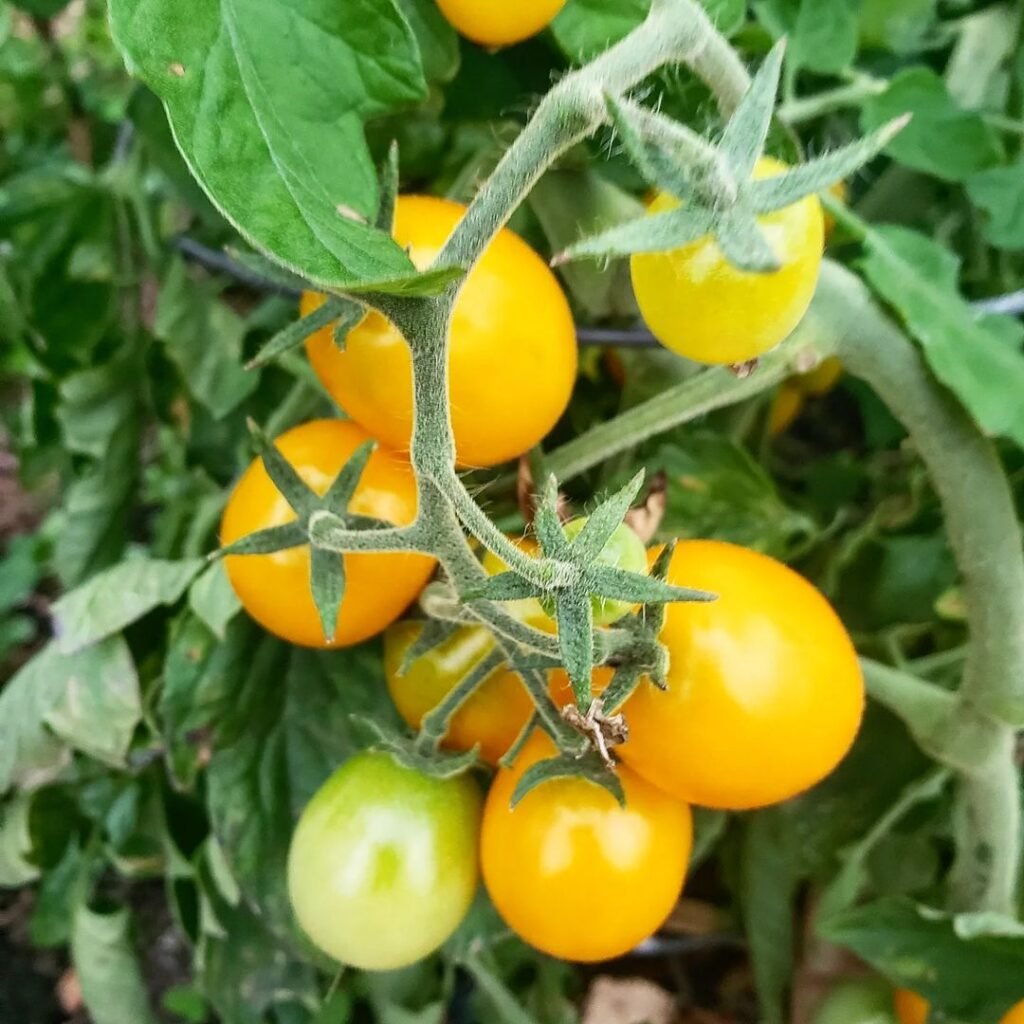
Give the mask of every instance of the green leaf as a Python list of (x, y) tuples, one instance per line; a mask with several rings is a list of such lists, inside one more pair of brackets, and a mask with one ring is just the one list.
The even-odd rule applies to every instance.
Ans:
[(131, 922), (129, 911), (124, 908), (104, 914), (80, 905), (74, 916), (71, 937), (71, 958), (81, 987), (83, 1000), (94, 1024), (156, 1024), (138, 959), (130, 934)]
[(224, 639), (226, 628), (230, 622), (241, 609), (241, 604), (231, 585), (222, 560), (212, 564), (195, 579), (189, 588), (188, 597), (189, 606), (219, 639)]
[(180, 687), (174, 713), (181, 723), (201, 715), (213, 725), (212, 755), (207, 772), (208, 805), (213, 831), (220, 841), (234, 877), (267, 926), (289, 944), (296, 943), (285, 883), (285, 864), (295, 818), (319, 786), (343, 760), (365, 744), (365, 732), (358, 729), (353, 719), (361, 714), (386, 723), (396, 719), (383, 683), (379, 656), (372, 648), (362, 647), (321, 654), (289, 647), (262, 635), (257, 641), (233, 643), (233, 658), (222, 664), (213, 678)]
[(802, 0), (790, 41), (789, 58), (794, 66), (805, 68), (820, 74), (835, 74), (849, 67), (855, 58), (858, 44), (858, 16), (859, 0)]
[(865, 239), (866, 255), (862, 268), (875, 290), (901, 314), (910, 332), (921, 345), (926, 359), (938, 378), (955, 393), (986, 433), (1006, 436), (1024, 446), (1024, 407), (1019, 398), (1024, 392), (1024, 355), (1006, 345), (1003, 340), (984, 326), (959, 294), (931, 276), (936, 261), (930, 257), (922, 261), (920, 253), (928, 244), (907, 231), (868, 229)]
[(398, 0), (398, 5), (412, 29), (418, 45), (424, 75), (428, 82), (445, 83), (454, 78), (459, 68), (460, 56), (458, 35), (441, 12), (434, 0)]
[(511, 804), (513, 808), (534, 789), (547, 782), (563, 778), (579, 778), (603, 787), (614, 797), (621, 807), (625, 806), (625, 796), (619, 777), (601, 759), (594, 750), (580, 757), (563, 754), (536, 762), (525, 771), (519, 780), (512, 795)]
[(14, 785), (25, 788), (37, 786), (53, 778), (68, 760), (67, 743), (99, 756), (112, 763), (121, 763), (142, 710), (136, 671), (126, 644), (121, 637), (113, 637), (69, 656), (62, 654), (52, 642), (21, 668), (0, 693), (0, 794)]
[(663, 444), (646, 460), (650, 472), (664, 471), (667, 477), (667, 510), (658, 532), (658, 539), (681, 537), (717, 538), (750, 547), (778, 557), (785, 557), (795, 544), (814, 533), (814, 522), (782, 500), (772, 479), (746, 449), (724, 436), (707, 430), (683, 430), (671, 441)]
[[(543, 230), (551, 251), (559, 252), (579, 238), (595, 234), (611, 226), (643, 216), (643, 206), (634, 196), (607, 180), (590, 167), (549, 170), (534, 187), (527, 200)], [(592, 321), (618, 317), (636, 316), (636, 305), (629, 279), (628, 267), (624, 262), (606, 267), (587, 264), (562, 266), (561, 275), (571, 295)]]
[(130, 67), (165, 103), (176, 140), (192, 171), (217, 206), (250, 242), (320, 285), (333, 287), (399, 279), (413, 271), (409, 258), (389, 236), (372, 226), (377, 204), (377, 184), (363, 133), (362, 121), (425, 96), (416, 38), (392, 0), (352, 0), (341, 5), (327, 0), (218, 0), (114, 0), (110, 8), (114, 36)]
[(997, 248), (1015, 250), (1024, 249), (1024, 160), (1014, 164), (990, 168), (971, 175), (965, 182), (967, 192), (972, 202), (984, 212), (983, 231), (986, 239)]
[(245, 370), (241, 365), (243, 341), (246, 328), (243, 320), (208, 287), (190, 277), (184, 261), (175, 258), (171, 264), (160, 290), (153, 328), (156, 337), (164, 342), (169, 357), (182, 374), (190, 394), (217, 419), (223, 418), (253, 392), (259, 383), (259, 376)]
[(974, 1024), (996, 1024), (1009, 1007), (1021, 997), (1021, 979), (1024, 975), (1024, 935), (1018, 923), (1008, 920), (1000, 924), (994, 915), (979, 922), (974, 915), (953, 916), (913, 904), (909, 900), (889, 898), (848, 910), (820, 922), (818, 931), (824, 938), (852, 950), (896, 985), (912, 988), (931, 1002), (934, 1008)]
[(32, 852), (32, 841), (30, 829), (31, 794), (19, 794), (0, 807), (0, 888), (19, 888), (39, 877), (39, 867), (28, 859)]
[(914, 115), (909, 125), (888, 144), (887, 153), (907, 166), (952, 182), (963, 181), (973, 174), (998, 162), (1002, 154), (999, 138), (979, 114), (961, 108), (952, 99), (942, 79), (928, 68), (917, 66), (897, 73), (885, 92), (866, 101), (862, 113), (862, 129), (871, 131), (906, 113)]
[(52, 611), (57, 642), (62, 653), (69, 654), (118, 632), (160, 605), (171, 605), (177, 601), (205, 564), (203, 558), (174, 561), (140, 557), (131, 558), (96, 575), (54, 603)]

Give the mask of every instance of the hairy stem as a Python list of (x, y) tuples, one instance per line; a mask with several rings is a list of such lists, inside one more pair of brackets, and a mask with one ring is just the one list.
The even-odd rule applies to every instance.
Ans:
[(820, 289), (835, 309), (834, 323), (840, 336), (839, 354), (848, 370), (868, 382), (909, 431), (931, 475), (944, 510), (949, 538), (962, 576), (971, 640), (955, 712), (951, 717), (949, 743), (956, 745), (956, 734), (970, 733), (973, 746), (984, 754), (960, 773), (958, 855), (952, 878), (952, 905), (1014, 913), (1020, 874), (1020, 777), (1014, 758), (1015, 728), (1024, 717), (1024, 549), (1010, 489), (995, 451), (954, 398), (933, 379), (914, 345), (881, 313), (864, 284), (850, 272), (828, 261), (824, 267)]

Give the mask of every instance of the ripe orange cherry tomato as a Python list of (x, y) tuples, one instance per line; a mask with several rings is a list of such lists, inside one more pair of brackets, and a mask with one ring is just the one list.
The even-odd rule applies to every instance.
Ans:
[[(724, 364), (742, 363), (757, 357), (780, 343), (795, 328), (808, 308), (815, 289), (823, 251), (823, 217), (819, 198), (812, 194), (790, 206), (759, 218), (759, 225), (783, 265), (773, 273), (747, 273), (730, 264), (711, 235), (670, 251), (633, 254), (630, 264), (633, 287), (644, 321), (663, 345), (697, 362)], [(760, 159), (753, 176), (768, 177), (784, 172), (786, 166), (770, 158)], [(651, 214), (664, 212), (679, 206), (677, 198), (661, 192), (647, 208)]]
[[(577, 356), (574, 326), (569, 306), (554, 275), (532, 249), (509, 229), (501, 230), (466, 278), (455, 305), (450, 335), (449, 370), (451, 415), (458, 460), (462, 466), (490, 466), (517, 456), (538, 442), (551, 430), (568, 404), (576, 376)], [(340, 405), (371, 434), (398, 451), (409, 450), (412, 422), (411, 358), (408, 347), (397, 329), (379, 313), (371, 312), (346, 337), (344, 352), (337, 349), (331, 325), (310, 337), (306, 347), (310, 362), (324, 386)], [(434, 258), (463, 215), (465, 207), (452, 201), (424, 196), (400, 196), (397, 205), (393, 236), (408, 250), (415, 265), (424, 267)], [(300, 308), (304, 316), (323, 302), (322, 295), (305, 293)]]
[(843, 625), (822, 594), (798, 574), (772, 558), (732, 544), (703, 540), (679, 542), (669, 568), (668, 581), (717, 593), (716, 602), (669, 604), (660, 639), (669, 651), (668, 689), (664, 692), (645, 679), (621, 708), (629, 727), (629, 740), (615, 752), (645, 778), (681, 800), (711, 808), (746, 809), (778, 802), (807, 789), (832, 771), (853, 743), (863, 713), (864, 688), (856, 653)]
[[(424, 715), (436, 706), (494, 646), (493, 637), (484, 626), (461, 627), (448, 639), (413, 662), (404, 674), (400, 674), (402, 659), (422, 628), (418, 623), (405, 621), (394, 624), (385, 633), (385, 672), (389, 692), (402, 718), (413, 728), (419, 728)], [(479, 743), (481, 758), (494, 765), (513, 744), (533, 710), (532, 702), (519, 675), (505, 666), (495, 670), (460, 708), (450, 722), (444, 745), (449, 749), (468, 750)]]
[(554, 779), (535, 788), (513, 809), (509, 805), (517, 782), (529, 766), (556, 753), (547, 735), (535, 733), (523, 748), (511, 769), (499, 770), (486, 800), (481, 837), (481, 862), (484, 881), (493, 903), (507, 924), (528, 943), (549, 954), (569, 960), (591, 962), (619, 956), (655, 931), (669, 914), (680, 893), (691, 851), (692, 831), (690, 810), (621, 766), (619, 772), (627, 803), (622, 808), (604, 788), (580, 779)]
[[(346, 646), (373, 636), (397, 618), (424, 586), (436, 565), (431, 557), (413, 553), (369, 553), (345, 554), (346, 586), (333, 643), (326, 642), (310, 588), (310, 555), (308, 545), (267, 554), (229, 556), (224, 560), (230, 581), (247, 612), (267, 630), (293, 643), (313, 647)], [(354, 423), (325, 418), (297, 426), (277, 439), (277, 446), (302, 479), (318, 493), (324, 494), (341, 468), (368, 435)], [(415, 478), (405, 458), (379, 448), (371, 456), (350, 502), (349, 511), (404, 525), (413, 521), (418, 508)], [(256, 458), (243, 475), (228, 500), (221, 526), (221, 539), (225, 546), (251, 533), (294, 520), (295, 514), (266, 473), (262, 460)]]
[(451, 25), (461, 34), (480, 44), (493, 47), (509, 45), (526, 39), (540, 31), (550, 23), (564, 5), (565, 0), (518, 0), (502, 3), (482, 2), (478, 0), (438, 0), (438, 5)]
[[(928, 1001), (913, 991), (905, 989), (897, 989), (894, 994), (893, 1005), (900, 1024), (927, 1024), (928, 1015), (930, 1007)], [(1024, 1024), (1024, 999), (1010, 1008), (1000, 1020), (1000, 1024)]]
[(343, 963), (369, 970), (390, 970), (411, 964), (437, 949), (458, 926), (472, 903), (478, 880), (478, 842), (481, 800), (477, 786), (467, 774), (448, 779), (433, 778), (399, 764), (385, 752), (365, 752), (352, 757), (327, 780), (302, 813), (288, 852), (288, 886), (290, 901), (303, 930), (319, 948)]

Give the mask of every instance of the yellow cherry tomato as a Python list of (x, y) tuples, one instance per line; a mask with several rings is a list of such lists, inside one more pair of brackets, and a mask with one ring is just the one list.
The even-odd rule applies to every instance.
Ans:
[(554, 755), (556, 749), (545, 734), (535, 733), (523, 748), (511, 769), (499, 770), (486, 800), (481, 837), (481, 868), (489, 895), (505, 922), (528, 943), (551, 955), (573, 961), (594, 962), (621, 955), (655, 931), (669, 914), (681, 891), (691, 850), (692, 830), (690, 810), (621, 766), (618, 774), (627, 798), (624, 808), (601, 786), (579, 779), (555, 779), (533, 789), (513, 810), (509, 804), (519, 778), (534, 762)]
[(544, 29), (564, 6), (565, 0), (514, 0), (510, 2), (489, 2), (485, 0), (438, 0), (438, 5), (448, 21), (458, 32), (469, 39), (486, 46), (497, 47), (517, 43), (530, 37)]
[(864, 709), (864, 687), (856, 653), (843, 625), (821, 593), (793, 570), (768, 556), (723, 541), (680, 541), (669, 566), (668, 581), (716, 593), (713, 603), (669, 603), (660, 639), (669, 652), (668, 689), (664, 692), (645, 679), (621, 708), (629, 727), (629, 740), (615, 752), (642, 776), (683, 801), (712, 808), (739, 809), (759, 807), (787, 799), (812, 786), (834, 769), (854, 741)]
[[(759, 218), (758, 223), (781, 263), (780, 269), (770, 273), (747, 273), (730, 264), (710, 235), (671, 251), (633, 254), (630, 262), (633, 287), (643, 320), (663, 345), (697, 362), (724, 364), (742, 363), (757, 357), (779, 344), (795, 328), (808, 308), (815, 289), (823, 250), (823, 221), (821, 205), (817, 195), (809, 195), (790, 206)], [(786, 166), (770, 158), (760, 159), (753, 176), (761, 179), (782, 173)], [(679, 206), (678, 198), (661, 192), (648, 208), (653, 215)]]
[[(412, 727), (418, 729), (425, 714), (434, 708), (494, 647), (494, 638), (483, 626), (463, 626), (449, 638), (414, 661), (404, 673), (400, 672), (402, 660), (422, 628), (418, 622), (398, 622), (385, 632), (384, 664), (388, 689), (401, 717)], [(519, 675), (507, 667), (500, 667), (493, 672), (459, 709), (450, 722), (443, 746), (455, 750), (468, 750), (479, 744), (481, 758), (494, 765), (514, 743), (533, 710), (532, 702)]]
[[(310, 588), (310, 555), (308, 545), (266, 554), (229, 556), (224, 560), (231, 584), (247, 612), (269, 631), (292, 643), (313, 647), (346, 646), (375, 635), (396, 619), (417, 595), (434, 571), (435, 560), (416, 553), (370, 553), (344, 554), (346, 585), (333, 644), (326, 641)], [(347, 460), (369, 436), (354, 423), (325, 418), (299, 425), (276, 440), (277, 447), (307, 485), (323, 495)], [(407, 459), (379, 448), (370, 457), (349, 505), (349, 511), (403, 525), (413, 522), (417, 511), (416, 481)], [(255, 459), (242, 476), (228, 500), (221, 526), (221, 541), (225, 546), (251, 533), (295, 520), (295, 514), (269, 477), (261, 459)]]
[[(516, 457), (540, 441), (556, 423), (569, 402), (578, 366), (575, 330), (569, 306), (554, 275), (532, 249), (509, 229), (502, 229), (467, 276), (455, 304), (450, 333), (449, 370), (451, 416), (459, 464), (463, 466), (489, 466)], [(334, 343), (332, 325), (309, 337), (306, 347), (310, 362), (327, 391), (367, 431), (395, 450), (408, 451), (411, 435), (413, 406), (410, 350), (398, 330), (379, 313), (371, 312), (347, 334), (343, 352)], [(466, 210), (461, 204), (427, 196), (400, 196), (397, 205), (393, 235), (420, 268), (436, 256)], [(304, 316), (325, 301), (321, 294), (305, 293), (300, 308)]]
[[(894, 994), (893, 1005), (900, 1024), (927, 1024), (930, 1007), (927, 1000), (913, 991), (905, 989), (897, 989)], [(1024, 1024), (1024, 999), (1010, 1008), (1000, 1020), (1000, 1024)]]

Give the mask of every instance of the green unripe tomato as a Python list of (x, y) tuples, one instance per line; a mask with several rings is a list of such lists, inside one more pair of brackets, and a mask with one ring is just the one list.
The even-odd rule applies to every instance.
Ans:
[(832, 989), (819, 1006), (813, 1018), (813, 1024), (896, 1024), (892, 1009), (892, 995), (890, 987), (881, 980), (860, 979), (841, 982)]
[(465, 775), (443, 781), (401, 766), (388, 754), (368, 751), (351, 758), (330, 777), (305, 808), (294, 835), (288, 859), (288, 886), (292, 907), (303, 930), (320, 949), (341, 962), (367, 970), (389, 970), (408, 965), (435, 951), (460, 924), (472, 901), (477, 884), (481, 797), (475, 782)]
[[(647, 574), (648, 568), (646, 549), (641, 539), (627, 524), (623, 523), (616, 528), (595, 560), (596, 564), (610, 566), (637, 573)], [(632, 610), (632, 606), (629, 602), (595, 596), (592, 600), (593, 619), (596, 626), (610, 625)], [(587, 517), (579, 517), (565, 524), (564, 531), (569, 540), (573, 540), (580, 533), (587, 521)], [(541, 602), (550, 615), (554, 610), (548, 607), (548, 601)]]

